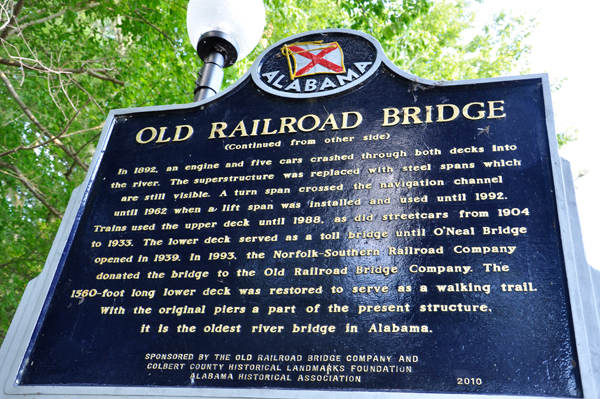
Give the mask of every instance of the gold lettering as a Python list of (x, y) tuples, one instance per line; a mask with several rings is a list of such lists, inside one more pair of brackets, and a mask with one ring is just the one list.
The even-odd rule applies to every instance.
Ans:
[(432, 111), (433, 107), (431, 106), (426, 106), (426, 118), (425, 123), (432, 123)]
[(258, 134), (258, 128), (260, 121), (261, 120), (253, 120), (253, 124), (252, 133), (251, 132), (250, 136), (257, 136)]
[[(385, 108), (384, 110), (383, 108), (384, 114), (384, 121), (382, 125), (383, 126), (393, 126), (399, 123), (400, 119), (398, 115), (400, 111), (396, 108)], [(389, 120), (392, 118), (392, 121)]]
[[(136, 141), (141, 144), (147, 144), (155, 139), (157, 135), (157, 131), (155, 128), (151, 127), (146, 127), (138, 132), (136, 136)], [(145, 131), (147, 131), (148, 130), (152, 132), (152, 136), (147, 140), (142, 140), (142, 136)]]
[(279, 133), (282, 134), (286, 133), (285, 128), (289, 129), (287, 133), (296, 133), (296, 131), (293, 126), (294, 123), (296, 123), (296, 118), (292, 117), (282, 117), (284, 118), (280, 118), (281, 122)]
[[(361, 124), (363, 119), (362, 115), (358, 112), (352, 112), (354, 111), (350, 112), (343, 112), (342, 115), (342, 129), (351, 129), (355, 128)], [(356, 115), (357, 119), (356, 123), (352, 126), (348, 126), (348, 117), (351, 113), (352, 114)]]
[(325, 126), (327, 125), (331, 125), (331, 130), (339, 130), (338, 126), (336, 122), (333, 114), (330, 114), (325, 122), (321, 127), (319, 130), (320, 131), (325, 131)]
[(160, 143), (165, 143), (171, 141), (171, 138), (165, 139), (164, 140), (164, 135), (167, 128), (168, 127), (161, 127), (159, 136), (156, 142), (157, 144)]
[[(320, 118), (317, 116), (313, 114), (308, 114), (310, 115), (306, 115), (299, 119), (298, 124), (297, 124), (299, 129), (304, 132), (309, 132), (313, 130), (318, 126), (320, 122)], [(306, 118), (312, 118), (314, 122), (314, 125), (309, 129), (304, 128), (303, 123)]]
[(245, 126), (244, 122), (242, 119), (236, 127), (228, 137), (231, 138), (235, 137), (235, 133), (239, 131), (241, 133), (240, 137), (248, 137)]
[[(174, 142), (182, 141), (186, 141), (187, 140), (192, 136), (194, 131), (193, 130), (192, 126), (188, 125), (178, 125), (177, 127), (176, 125), (176, 130), (175, 135), (173, 139)], [(181, 131), (183, 128), (187, 128), (188, 132), (186, 136), (182, 138), (180, 138)]]
[(483, 108), (484, 107), (484, 103), (480, 102), (474, 102), (468, 104), (463, 107), (463, 109), (462, 113), (464, 117), (470, 120), (476, 120), (483, 119), (485, 116), (485, 111), (481, 110), (477, 111), (477, 117), (474, 117), (470, 116), (468, 112), (470, 107), (473, 105), (477, 105)]
[(264, 119), (264, 124), (263, 133), (262, 131), (261, 135), (273, 135), (277, 133), (277, 130), (274, 130), (270, 132), (268, 130), (271, 119)]
[(503, 106), (497, 107), (495, 107), (495, 103), (505, 104), (504, 103), (503, 99), (498, 101), (488, 101), (489, 107), (489, 114), (488, 119), (498, 119), (506, 117), (506, 116), (505, 112), (500, 115), (496, 115), (494, 111), (504, 111), (504, 110)]
[[(438, 112), (438, 117), (437, 122), (448, 122), (453, 120), (457, 118), (460, 113), (459, 109), (456, 105), (450, 104), (439, 104), (438, 106), (437, 104)], [(445, 119), (444, 116), (444, 108), (446, 107), (450, 107), (453, 111), (453, 115), (449, 118)]]
[(227, 123), (223, 122), (213, 122), (212, 125), (211, 133), (209, 137), (209, 139), (215, 139), (215, 133), (218, 133), (220, 139), (225, 139), (227, 136), (224, 134), (223, 130), (227, 128)]
[(419, 107), (405, 107), (401, 110), (403, 110), (404, 116), (403, 120), (402, 125), (410, 124), (409, 119), (410, 118), (412, 118), (414, 124), (419, 124), (423, 123), (418, 117), (418, 115), (421, 111)]

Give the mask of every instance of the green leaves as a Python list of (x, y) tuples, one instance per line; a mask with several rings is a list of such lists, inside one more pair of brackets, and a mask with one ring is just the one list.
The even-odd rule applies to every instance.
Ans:
[[(0, 236), (0, 340), (4, 335), (26, 283), (40, 272), (73, 189), (82, 182), (108, 112), (112, 109), (193, 102), (194, 82), (201, 63), (187, 38), (186, 21), (187, 0), (26, 0), (22, 9), (15, 10), (16, 1), (1, 0), (11, 11), (17, 22), (0, 30), (3, 45), (0, 52), (0, 103)], [(508, 73), (529, 50), (526, 40), (534, 22), (501, 13), (480, 32), (465, 40), (465, 34), (474, 22), (468, 0), (264, 0), (268, 21), (261, 42), (249, 57), (226, 70), (224, 88), (234, 82), (247, 71), (258, 54), (272, 44), (288, 36), (311, 30), (329, 28), (351, 28), (366, 32), (379, 39), (386, 53), (400, 68), (423, 78), (451, 80), (496, 76)]]
[(195, 71), (200, 67), (190, 47), (184, 39), (186, 1), (108, 1), (62, 1), (26, 2), (15, 24), (0, 33), (5, 37), (4, 46), (0, 48), (0, 68), (6, 81), (0, 82), (0, 138), (0, 221), (3, 227), (0, 231), (0, 315), (0, 338), (4, 336), (25, 284), (40, 272), (52, 243), (71, 192), (83, 180), (109, 109), (191, 101)]
[[(415, 75), (435, 80), (455, 80), (481, 78), (499, 76), (522, 71), (513, 71), (518, 61), (529, 53), (530, 49), (525, 40), (534, 27), (534, 21), (502, 14), (498, 16), (484, 27), (484, 32), (474, 35), (468, 30), (473, 26), (474, 16), (467, 1), (457, 0), (453, 1), (436, 2), (426, 15), (414, 21), (411, 31), (404, 35), (402, 41), (409, 44), (404, 51), (395, 50), (391, 57), (396, 59), (399, 66)], [(464, 38), (470, 33), (471, 39)]]

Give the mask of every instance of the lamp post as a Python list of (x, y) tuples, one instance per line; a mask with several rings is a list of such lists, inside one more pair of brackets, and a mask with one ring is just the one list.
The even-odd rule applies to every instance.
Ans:
[(245, 58), (253, 49), (261, 38), (265, 22), (265, 12), (262, 0), (189, 0), (187, 12), (187, 27), (190, 40), (204, 64), (198, 74), (198, 78), (194, 92), (194, 101), (200, 101), (218, 93), (220, 90), (224, 74), (223, 68), (231, 66), (238, 60)]

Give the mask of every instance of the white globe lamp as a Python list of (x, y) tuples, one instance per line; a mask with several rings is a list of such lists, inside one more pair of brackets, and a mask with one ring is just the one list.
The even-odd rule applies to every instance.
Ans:
[(199, 101), (209, 97), (219, 92), (223, 78), (223, 69), (232, 65), (238, 60), (245, 58), (254, 48), (261, 38), (265, 22), (265, 10), (262, 0), (189, 0), (187, 12), (187, 27), (190, 40), (204, 64), (198, 75), (195, 92), (195, 101)]

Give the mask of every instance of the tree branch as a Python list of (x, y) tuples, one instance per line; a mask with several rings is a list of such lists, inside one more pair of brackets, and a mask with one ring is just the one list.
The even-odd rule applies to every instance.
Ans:
[(165, 38), (172, 46), (174, 48), (176, 47), (174, 43), (170, 37), (156, 26), (149, 21), (137, 10), (133, 10), (134, 13), (138, 15), (140, 19), (130, 17), (131, 19), (140, 20), (145, 23), (155, 30)]
[[(9, 150), (3, 153), (0, 153), (0, 157), (1, 157), (15, 153), (19, 151), (25, 150), (30, 150), (44, 146), (48, 144), (54, 140), (54, 138), (53, 138), (41, 143), (28, 146), (20, 146), (11, 150)], [(55, 138), (59, 137), (64, 138), (90, 131), (104, 128), (104, 122), (98, 126), (92, 128), (84, 129), (68, 134), (56, 136)], [(94, 139), (95, 139), (99, 136), (95, 134)], [(79, 150), (77, 153), (81, 152)]]
[[(103, 132), (100, 132), (93, 137), (80, 148), (76, 153), (78, 154), (87, 146), (91, 143), (95, 141), (101, 134)], [(72, 173), (75, 165), (73, 162), (70, 167), (66, 173), (65, 172), (65, 177), (69, 180), (70, 180), (70, 176)]]
[[(101, 129), (104, 127), (104, 122), (101, 123), (101, 124), (95, 127), (84, 129), (74, 132), (61, 136), (64, 138), (76, 135), (82, 133), (94, 130)], [(97, 135), (96, 135), (95, 138), (99, 136)]]
[(10, 164), (0, 160), (0, 167), (11, 170), (13, 174), (6, 172), (5, 173), (18, 179), (39, 201), (53, 214), (60, 219), (62, 219), (63, 215), (47, 201), (45, 197), (31, 182), (20, 170), (17, 166)]
[(84, 144), (76, 153), (77, 154), (78, 154), (86, 147), (93, 142), (100, 136), (101, 132), (97, 134), (85, 143)]
[[(96, 72), (95, 70), (84, 70), (84, 73), (86, 73), (91, 76), (95, 77), (102, 80), (109, 81), (124, 87), (126, 83), (110, 76), (101, 74)], [(97, 71), (108, 71), (105, 69), (100, 69)]]
[(23, 24), (18, 26), (18, 28), (13, 28), (15, 24), (11, 24), (11, 30), (10, 28), (5, 32), (7, 32), (2, 38), (19, 34), (26, 28), (30, 26), (46, 22), (59, 17), (65, 14), (70, 9), (64, 9), (64, 10), (46, 17), (42, 18), (38, 20)]
[(48, 144), (61, 137), (66, 137), (65, 134), (67, 130), (83, 108), (84, 108), (90, 103), (90, 99), (80, 108), (76, 112), (68, 122), (61, 132), (57, 135), (52, 137), (46, 141), (37, 144), (33, 144), (29, 146), (20, 146), (18, 147), (0, 154), (0, 158), (1, 157), (15, 153), (21, 150), (30, 150), (47, 145)]
[[(33, 276), (27, 273), (24, 273), (19, 270), (19, 266), (21, 266), (27, 261), (31, 262), (33, 261), (38, 262), (44, 259), (44, 255), (37, 253), (39, 252), (34, 252), (26, 256), (24, 255), (17, 258), (13, 258), (11, 261), (0, 264), (0, 269), (6, 268), (12, 273), (21, 277), (28, 280), (35, 276), (35, 272)], [(15, 265), (16, 267), (12, 266)]]
[(105, 74), (110, 69), (102, 68), (94, 68), (90, 69), (82, 68), (68, 68), (54, 69), (39, 65), (29, 65), (22, 62), (4, 58), (0, 58), (0, 64), (8, 66), (41, 72), (61, 74), (87, 74), (96, 78), (112, 82), (121, 86), (125, 86), (125, 82), (124, 82)]
[(84, 87), (79, 84), (75, 78), (69, 77), (70, 82), (72, 83), (78, 88), (82, 91), (88, 96), (89, 100), (93, 102), (102, 114), (106, 116), (106, 112), (105, 111), (98, 103), (94, 98)]
[(13, 9), (12, 15), (9, 21), (3, 29), (1, 33), (0, 34), (0, 39), (5, 39), (8, 35), (12, 29), (12, 27), (16, 24), (16, 20), (20, 13), (22, 9), (24, 4), (24, 0), (18, 0)]
[[(44, 23), (57, 18), (65, 14), (70, 10), (77, 13), (88, 9), (96, 7), (100, 5), (100, 3), (90, 3), (82, 7), (81, 5), (73, 9), (64, 9), (56, 13), (40, 19), (15, 27), (16, 17), (14, 22), (11, 18), (11, 22), (2, 34), (1, 39), (11, 36), (21, 34), (26, 28), (30, 26), (39, 24)], [(24, 3), (24, 0), (18, 0), (22, 3)]]
[(40, 19), (32, 22), (26, 23), (19, 25), (18, 29), (14, 29), (6, 36), (10, 36), (17, 35), (23, 32), (23, 30), (30, 26), (43, 23), (59, 17), (65, 14), (70, 9), (63, 9), (63, 10), (59, 12)]
[(88, 170), (88, 166), (75, 154), (58, 139), (53, 136), (37, 119), (30, 109), (25, 105), (12, 85), (10, 81), (4, 72), (0, 70), (0, 78), (4, 83), (13, 99), (17, 102), (25, 114), (31, 121), (48, 139), (52, 139), (53, 142), (69, 156), (74, 159), (74, 161), (86, 171)]

